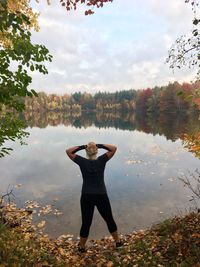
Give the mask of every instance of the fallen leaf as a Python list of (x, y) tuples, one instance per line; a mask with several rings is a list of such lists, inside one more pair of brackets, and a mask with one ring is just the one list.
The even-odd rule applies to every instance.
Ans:
[(44, 220), (39, 223), (37, 225), (38, 228), (43, 228), (45, 226), (46, 222)]

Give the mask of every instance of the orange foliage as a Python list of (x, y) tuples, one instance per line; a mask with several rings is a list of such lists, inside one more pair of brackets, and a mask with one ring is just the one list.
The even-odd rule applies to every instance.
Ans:
[(184, 147), (188, 149), (191, 152), (197, 157), (200, 158), (200, 132), (196, 132), (198, 133), (190, 135), (186, 134), (183, 134), (181, 137), (181, 138), (183, 141)]
[(200, 110), (200, 97), (196, 98), (193, 100), (199, 110)]

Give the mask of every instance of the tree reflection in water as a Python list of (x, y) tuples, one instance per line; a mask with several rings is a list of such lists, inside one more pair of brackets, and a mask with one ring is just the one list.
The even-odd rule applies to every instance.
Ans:
[(196, 136), (199, 137), (200, 129), (200, 121), (197, 114), (187, 114), (183, 116), (170, 113), (163, 113), (152, 116), (144, 116), (140, 114), (132, 112), (108, 112), (104, 113), (98, 112), (99, 113), (93, 112), (84, 113), (78, 112), (67, 113), (61, 112), (46, 112), (42, 113), (36, 112), (24, 112), (24, 118), (28, 127), (33, 127), (46, 128), (48, 125), (53, 126), (63, 125), (68, 126), (73, 126), (76, 128), (85, 128), (89, 127), (94, 126), (98, 128), (106, 128), (113, 127), (116, 129), (127, 130), (132, 131), (136, 130), (155, 135), (158, 134), (164, 136), (169, 140), (175, 141), (175, 140), (179, 139), (183, 140), (183, 144), (188, 150), (192, 152), (197, 156), (199, 156), (199, 140), (197, 140)]

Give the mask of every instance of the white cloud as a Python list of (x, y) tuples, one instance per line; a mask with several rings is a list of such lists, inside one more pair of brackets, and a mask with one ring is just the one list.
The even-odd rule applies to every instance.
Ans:
[(40, 32), (33, 34), (33, 41), (39, 43), (45, 44), (48, 48), (53, 56), (53, 62), (47, 65), (49, 72), (48, 76), (43, 76), (36, 73), (33, 74), (33, 86), (39, 91), (63, 93), (69, 91), (86, 90), (92, 92), (100, 90), (108, 90), (113, 91), (123, 89), (149, 87), (156, 85), (161, 85), (172, 80), (181, 80), (191, 79), (193, 73), (189, 70), (183, 71), (176, 71), (174, 76), (168, 66), (164, 64), (167, 52), (171, 45), (178, 36), (188, 30), (191, 26), (192, 13), (189, 5), (186, 5), (183, 0), (171, 1), (150, 0), (147, 2), (135, 0), (130, 0), (122, 1), (116, 0), (111, 4), (102, 9), (98, 9), (93, 16), (85, 16), (82, 8), (75, 12), (67, 13), (57, 1), (48, 6), (44, 3), (34, 4), (35, 8), (40, 11)]

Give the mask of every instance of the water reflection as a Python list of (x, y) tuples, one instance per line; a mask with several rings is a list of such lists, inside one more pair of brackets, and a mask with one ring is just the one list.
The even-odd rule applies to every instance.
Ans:
[(132, 131), (137, 130), (147, 133), (157, 134), (164, 135), (167, 139), (174, 140), (178, 139), (183, 133), (192, 133), (200, 131), (200, 122), (198, 114), (189, 114), (184, 116), (168, 113), (157, 116), (152, 117), (142, 116), (139, 114), (123, 112), (109, 113), (110, 112), (104, 113), (99, 112), (97, 113), (93, 112), (77, 113), (47, 112), (43, 113), (35, 113), (28, 112), (24, 114), (24, 118), (27, 122), (27, 126), (34, 127), (45, 128), (49, 125), (54, 126), (62, 125), (69, 126), (73, 126), (76, 128), (85, 128), (93, 126), (100, 128), (108, 128), (113, 127), (116, 129), (128, 130)]
[[(187, 207), (190, 194), (176, 178), (188, 169), (193, 170), (199, 166), (199, 160), (182, 147), (182, 143), (179, 137), (183, 131), (191, 131), (198, 128), (198, 121), (191, 117), (171, 119), (167, 118), (155, 118), (148, 121), (133, 114), (97, 114), (93, 113), (87, 114), (75, 114), (47, 113), (45, 114), (25, 114), (30, 136), (27, 141), (28, 146), (20, 146), (14, 143), (14, 151), (11, 156), (0, 160), (1, 177), (0, 184), (1, 191), (6, 190), (8, 184), (22, 184), (22, 188), (17, 191), (17, 200), (20, 205), (27, 199), (36, 200), (42, 204), (52, 204), (63, 212), (63, 215), (58, 217), (50, 215), (45, 216), (48, 221), (46, 231), (53, 237), (69, 232), (78, 235), (81, 221), (80, 215), (79, 200), (82, 181), (78, 167), (66, 157), (65, 152), (66, 147), (79, 144), (84, 144), (91, 140), (101, 143), (111, 143), (116, 144), (118, 148), (116, 156), (108, 163), (105, 175), (105, 181), (112, 205), (115, 218), (121, 232), (127, 232), (149, 226), (154, 222)], [(95, 212), (90, 237), (98, 238), (108, 233), (106, 226), (99, 214)], [(35, 218), (36, 221), (42, 218)], [(84, 155), (84, 151), (79, 154)], [(54, 201), (55, 197), (59, 200)]]

